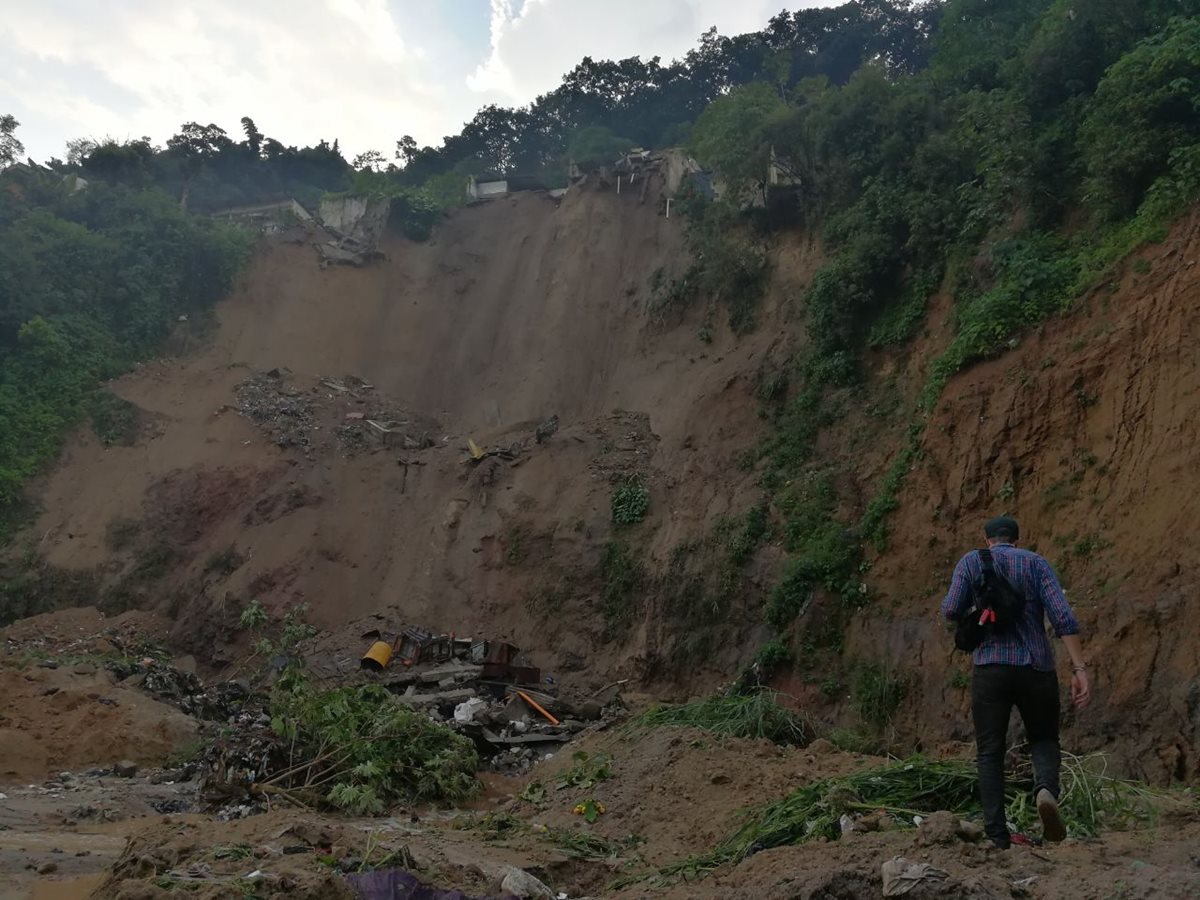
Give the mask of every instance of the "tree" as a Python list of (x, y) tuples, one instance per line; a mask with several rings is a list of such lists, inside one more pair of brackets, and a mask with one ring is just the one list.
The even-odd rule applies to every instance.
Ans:
[(616, 136), (608, 129), (601, 126), (589, 126), (577, 130), (571, 136), (568, 142), (567, 153), (569, 159), (585, 168), (603, 164), (610, 164), (634, 145), (629, 139)]
[(200, 160), (213, 158), (234, 144), (224, 130), (213, 123), (203, 127), (194, 121), (182, 125), (180, 133), (167, 140), (168, 150), (186, 158)]
[(24, 153), (24, 146), (20, 140), (15, 137), (15, 130), (21, 124), (10, 114), (0, 115), (0, 169), (15, 162), (19, 156)]
[(246, 139), (245, 143), (253, 156), (257, 158), (261, 155), (261, 150), (264, 138), (263, 133), (258, 130), (254, 122), (249, 116), (245, 116), (240, 120)]
[(1173, 150), (1200, 145), (1200, 20), (1177, 18), (1160, 33), (1144, 41), (1113, 65), (1100, 83), (1081, 131), (1088, 174), (1086, 189), (1088, 203), (1103, 214), (1115, 216), (1132, 212), (1156, 178), (1167, 171)]
[(78, 138), (66, 142), (66, 161), (69, 166), (82, 166), (84, 162), (99, 146), (97, 142), (89, 138)]
[(698, 160), (707, 167), (715, 168), (727, 184), (733, 196), (738, 196), (744, 191), (765, 180), (770, 156), (770, 143), (767, 132), (771, 123), (788, 110), (769, 84), (757, 82), (734, 89), (728, 94), (713, 101), (696, 122), (691, 137), (690, 145)]
[(378, 172), (384, 169), (387, 161), (383, 154), (375, 150), (369, 150), (355, 156), (351, 164), (352, 168), (357, 171), (364, 171)]
[(404, 135), (396, 144), (395, 158), (403, 160), (405, 166), (412, 162), (418, 153), (418, 146), (414, 138), (409, 135)]
[(79, 163), (87, 176), (101, 178), (110, 182), (141, 187), (152, 179), (156, 152), (146, 137), (136, 141), (119, 144), (110, 139), (98, 144), (87, 146), (90, 142), (82, 139), (68, 143), (68, 163), (77, 152)]

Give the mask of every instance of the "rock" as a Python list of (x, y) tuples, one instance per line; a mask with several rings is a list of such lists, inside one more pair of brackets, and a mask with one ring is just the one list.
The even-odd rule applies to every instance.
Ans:
[(57, 863), (51, 861), (47, 861), (39, 866), (37, 869), (37, 874), (42, 875), (48, 875), (56, 872), (58, 868)]
[(511, 866), (507, 871), (501, 883), (501, 890), (515, 896), (521, 900), (555, 900), (555, 894), (542, 881), (522, 870)]
[(578, 717), (586, 721), (594, 721), (600, 719), (602, 715), (603, 709), (602, 705), (597, 701), (593, 700), (588, 700), (578, 705)]
[(949, 845), (958, 842), (960, 818), (952, 812), (942, 810), (933, 813), (922, 821), (919, 827), (918, 843), (926, 846), (933, 845)]
[(74, 674), (87, 676), (88, 675), (94, 675), (97, 670), (95, 666), (89, 663), (79, 663), (73, 667)]
[(874, 832), (882, 830), (882, 822), (885, 817), (879, 813), (871, 813), (862, 817), (858, 822), (858, 830), (865, 832)]
[(977, 842), (983, 839), (985, 832), (983, 826), (977, 823), (964, 820), (959, 820), (958, 836), (965, 841), (972, 842)]
[(113, 774), (118, 777), (127, 778), (132, 778), (137, 774), (138, 768), (137, 764), (131, 761), (124, 760), (115, 764), (113, 768)]
[(808, 749), (809, 752), (816, 755), (824, 755), (834, 752), (836, 749), (832, 742), (824, 738), (817, 738), (809, 744)]

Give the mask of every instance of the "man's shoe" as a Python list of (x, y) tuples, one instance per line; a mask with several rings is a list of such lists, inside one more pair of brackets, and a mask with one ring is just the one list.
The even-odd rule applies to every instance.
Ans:
[(1041, 788), (1036, 795), (1036, 805), (1043, 827), (1043, 837), (1048, 842), (1060, 842), (1066, 838), (1066, 827), (1060, 812), (1056, 798), (1049, 790)]

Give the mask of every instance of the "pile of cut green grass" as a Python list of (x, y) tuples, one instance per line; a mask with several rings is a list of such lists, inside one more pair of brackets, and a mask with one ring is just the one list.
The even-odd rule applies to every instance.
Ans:
[(683, 705), (655, 707), (633, 720), (635, 727), (660, 727), (664, 726), (693, 727), (719, 734), (750, 739), (766, 739), (782, 744), (805, 745), (813, 738), (813, 729), (806, 718), (781, 706), (776, 692), (763, 689), (744, 695), (715, 695)]

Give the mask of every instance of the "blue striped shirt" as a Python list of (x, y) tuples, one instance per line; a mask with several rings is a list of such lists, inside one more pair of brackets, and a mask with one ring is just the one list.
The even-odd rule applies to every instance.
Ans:
[[(1046, 560), (1034, 552), (1005, 543), (997, 543), (991, 548), (996, 570), (1027, 598), (1024, 613), (1016, 628), (997, 636), (990, 636), (973, 652), (974, 665), (1030, 665), (1039, 671), (1053, 671), (1055, 667), (1053, 650), (1046, 633), (1044, 621), (1048, 618), (1057, 636), (1077, 634), (1080, 629), (1056, 574)], [(978, 551), (971, 551), (956, 564), (949, 590), (941, 606), (942, 615), (953, 622), (962, 618), (974, 605), (974, 585), (983, 568)]]

